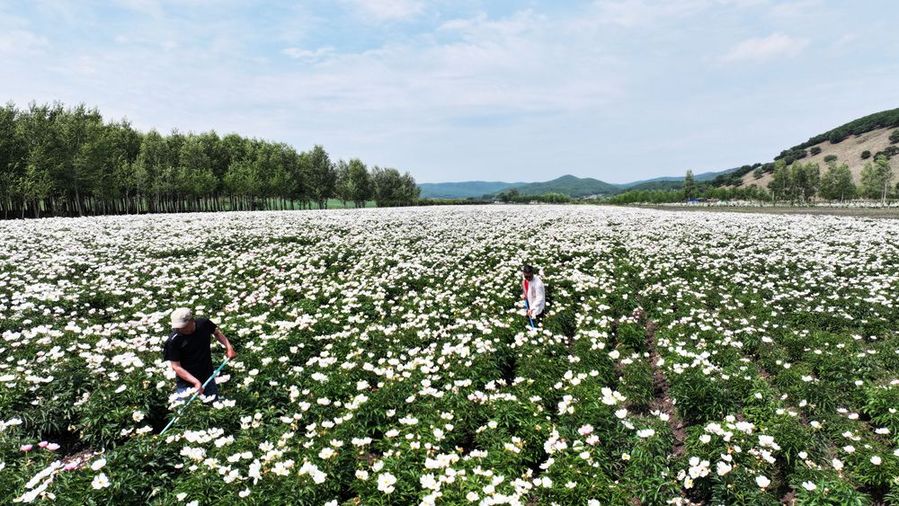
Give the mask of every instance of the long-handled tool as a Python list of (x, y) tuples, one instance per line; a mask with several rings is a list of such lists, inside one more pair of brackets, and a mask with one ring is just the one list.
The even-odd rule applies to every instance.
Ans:
[[(528, 317), (531, 328), (536, 328), (533, 318), (532, 319), (528, 313)], [(525, 299), (524, 302), (526, 311), (529, 311), (529, 303), (527, 299)]]
[[(199, 394), (196, 390), (186, 403), (181, 406), (174, 417), (164, 428), (160, 433), (160, 435), (164, 434), (179, 418), (184, 410)], [(218, 375), (228, 362), (229, 358), (226, 357), (222, 363), (202, 385), (203, 390)]]

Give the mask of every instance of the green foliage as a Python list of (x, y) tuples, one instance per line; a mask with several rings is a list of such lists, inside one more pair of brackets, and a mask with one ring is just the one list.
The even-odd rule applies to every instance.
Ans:
[(820, 170), (817, 163), (795, 163), (790, 166), (786, 166), (786, 159), (775, 161), (774, 176), (768, 185), (775, 201), (788, 200), (792, 203), (808, 203), (817, 194), (820, 184)]
[[(333, 162), (323, 147), (317, 145), (307, 152), (299, 152), (286, 144), (246, 138), (233, 133), (220, 138), (215, 132), (162, 135), (154, 130), (144, 133), (136, 131), (126, 122), (105, 122), (98, 111), (81, 105), (67, 109), (58, 103), (51, 105), (32, 105), (21, 111), (11, 104), (0, 108), (0, 208), (5, 218), (44, 215), (69, 216), (136, 213), (268, 209), (287, 209), (328, 206), (329, 199), (337, 197), (361, 207), (375, 195), (373, 176), (359, 159)], [(385, 205), (413, 204), (418, 196), (414, 180), (408, 173), (402, 177), (382, 179), (380, 190)]]
[(397, 206), (414, 204), (418, 199), (420, 194), (420, 190), (412, 177), (409, 173), (401, 174), (398, 170), (391, 168), (381, 168), (376, 165), (373, 169), (371, 178), (374, 190), (373, 195), (375, 200), (379, 206)]
[(685, 199), (689, 200), (695, 198), (696, 194), (696, 185), (693, 174), (692, 170), (688, 170), (685, 175), (684, 184), (683, 190)]
[(863, 168), (861, 174), (861, 181), (862, 193), (865, 197), (874, 199), (878, 198), (885, 203), (889, 187), (894, 175), (889, 159), (884, 156), (879, 156), (875, 158), (874, 163), (868, 162)]
[(840, 200), (838, 201), (850, 200), (855, 197), (856, 192), (856, 188), (848, 165), (831, 163), (821, 179), (820, 188), (820, 193), (823, 198), (829, 200)]
[(871, 157), (871, 153), (869, 150), (865, 150), (860, 154), (860, 158), (864, 160), (869, 158)]
[(786, 165), (786, 161), (778, 160), (775, 164), (772, 180), (768, 184), (768, 188), (771, 192), (774, 201), (776, 202), (787, 198), (790, 193), (790, 189), (793, 185), (791, 172)]

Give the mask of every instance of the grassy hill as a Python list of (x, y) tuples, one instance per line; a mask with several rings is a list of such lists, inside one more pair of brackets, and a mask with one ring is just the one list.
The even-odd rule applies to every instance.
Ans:
[[(774, 158), (789, 164), (795, 161), (818, 163), (822, 171), (826, 168), (828, 160), (834, 160), (838, 163), (847, 163), (857, 185), (860, 181), (860, 173), (865, 164), (873, 159), (878, 153), (885, 152), (893, 156), (899, 153), (899, 142), (893, 142), (899, 135), (892, 132), (899, 130), (899, 108), (877, 113), (860, 118), (813, 137), (803, 143), (784, 150)], [(764, 164), (759, 171), (749, 170), (726, 183), (732, 186), (755, 186), (766, 189), (772, 177), (772, 164)]]

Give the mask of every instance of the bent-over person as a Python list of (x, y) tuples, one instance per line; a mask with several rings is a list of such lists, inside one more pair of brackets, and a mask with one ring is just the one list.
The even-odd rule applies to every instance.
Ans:
[(218, 394), (218, 388), (214, 378), (204, 389), (203, 384), (214, 372), (211, 356), (211, 337), (214, 336), (225, 348), (225, 354), (228, 359), (233, 359), (237, 355), (228, 339), (215, 324), (207, 318), (194, 316), (189, 308), (177, 308), (171, 314), (172, 332), (164, 345), (164, 359), (170, 362), (171, 368), (176, 372), (176, 394), (182, 396), (194, 389), (198, 394), (215, 398)]

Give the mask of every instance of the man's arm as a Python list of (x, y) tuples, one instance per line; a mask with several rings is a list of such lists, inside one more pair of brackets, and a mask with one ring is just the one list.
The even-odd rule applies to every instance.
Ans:
[(228, 359), (232, 359), (236, 357), (236, 353), (233, 348), (226, 336), (223, 334), (219, 328), (215, 328), (214, 335), (219, 342), (225, 347), (225, 354)]
[(198, 394), (203, 394), (202, 382), (200, 381), (189, 372), (181, 366), (180, 361), (170, 361), (171, 368), (175, 371), (176, 375), (186, 382), (194, 386)]

